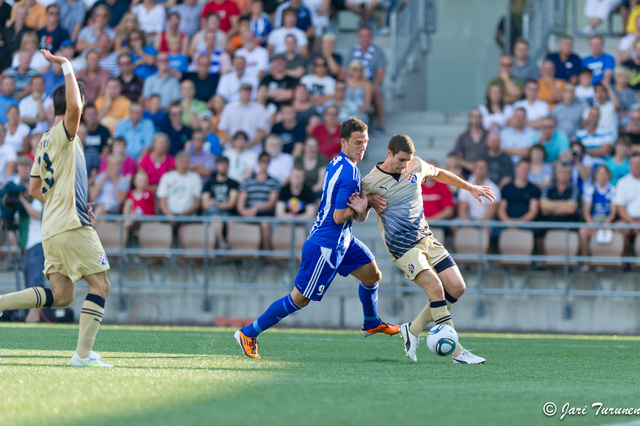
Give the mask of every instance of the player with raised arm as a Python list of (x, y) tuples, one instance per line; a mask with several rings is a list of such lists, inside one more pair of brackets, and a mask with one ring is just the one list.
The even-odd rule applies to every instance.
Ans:
[(234, 336), (246, 357), (259, 358), (257, 337), (262, 332), (276, 324), (289, 315), (308, 305), (311, 300), (320, 301), (337, 273), (343, 276), (352, 275), (360, 280), (359, 293), (364, 315), (364, 324), (361, 331), (365, 337), (378, 333), (391, 335), (399, 333), (399, 325), (382, 322), (377, 314), (378, 284), (382, 275), (369, 248), (351, 234), (351, 226), (353, 221), (360, 223), (366, 220), (369, 211), (366, 194), (361, 188), (362, 177), (356, 165), (364, 156), (369, 139), (367, 125), (355, 118), (351, 117), (340, 125), (341, 151), (328, 165), (324, 176), (322, 196), (316, 221), (303, 247), (301, 266), (295, 280), (295, 286), (291, 293), (275, 302), (254, 322), (235, 332)]
[[(446, 170), (435, 167), (414, 156), (415, 150), (412, 140), (406, 135), (396, 134), (390, 138), (385, 161), (377, 164), (363, 180), (363, 189), (367, 193), (369, 205), (376, 210), (379, 228), (388, 253), (393, 261), (404, 273), (407, 278), (413, 281), (427, 293), (430, 301), (413, 322), (401, 324), (400, 330), (405, 346), (405, 353), (412, 361), (417, 362), (416, 350), (419, 342), (419, 335), (429, 322), (434, 321), (438, 324), (453, 325), (449, 309), (465, 291), (465, 283), (456, 264), (442, 244), (433, 237), (424, 215), (421, 184), (426, 178), (431, 177), (437, 181), (469, 191), (482, 204), (481, 196), (493, 202), (495, 196), (489, 187), (473, 185)], [(453, 353), (453, 363), (476, 364), (484, 363), (485, 359), (473, 354), (459, 345)]]
[(113, 367), (101, 361), (100, 355), (92, 351), (96, 335), (102, 321), (105, 303), (110, 287), (107, 271), (109, 267), (106, 255), (91, 221), (94, 216), (87, 199), (88, 189), (86, 165), (82, 143), (77, 135), (84, 102), (83, 86), (78, 85), (68, 58), (53, 55), (43, 48), (42, 53), (49, 62), (61, 65), (65, 81), (64, 85), (57, 87), (52, 95), (55, 113), (54, 125), (42, 137), (37, 148), (29, 185), (29, 193), (44, 204), (41, 229), (45, 259), (44, 275), (51, 281), (51, 289), (34, 287), (0, 297), (0, 310), (67, 306), (74, 300), (76, 282), (84, 278), (89, 286), (89, 292), (82, 306), (79, 322), (79, 336), (76, 351), (71, 358), (70, 365), (76, 367)]

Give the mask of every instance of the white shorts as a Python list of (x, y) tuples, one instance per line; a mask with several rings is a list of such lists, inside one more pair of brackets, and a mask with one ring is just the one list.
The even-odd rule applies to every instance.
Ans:
[(606, 21), (612, 11), (622, 3), (622, 0), (586, 0), (585, 7), (584, 11), (586, 18), (598, 18), (602, 21)]

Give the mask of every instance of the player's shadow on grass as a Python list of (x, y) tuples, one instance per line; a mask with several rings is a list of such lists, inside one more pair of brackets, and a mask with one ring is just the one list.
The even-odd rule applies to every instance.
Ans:
[(367, 360), (366, 362), (377, 363), (400, 363), (406, 361), (403, 359), (395, 359), (381, 358), (378, 357)]
[[(160, 366), (140, 366), (114, 365), (114, 369), (100, 369), (104, 371), (131, 370), (181, 370), (204, 371), (216, 371), (243, 372), (251, 371), (262, 372), (284, 372), (289, 371), (289, 369), (283, 368), (253, 368), (207, 367), (182, 367)], [(63, 364), (43, 364), (21, 363), (2, 363), (1, 360), (5, 357), (0, 357), (0, 367), (43, 367), (66, 368), (76, 368), (74, 367), (70, 367), (66, 362)], [(31, 358), (27, 356), (19, 358)], [(70, 357), (63, 357), (68, 359)]]

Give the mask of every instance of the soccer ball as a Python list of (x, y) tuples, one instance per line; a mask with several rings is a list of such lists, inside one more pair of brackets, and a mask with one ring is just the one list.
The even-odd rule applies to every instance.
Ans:
[(432, 353), (441, 356), (446, 356), (452, 354), (458, 346), (458, 336), (455, 330), (450, 326), (446, 324), (441, 324), (433, 327), (428, 333), (426, 340), (427, 346)]

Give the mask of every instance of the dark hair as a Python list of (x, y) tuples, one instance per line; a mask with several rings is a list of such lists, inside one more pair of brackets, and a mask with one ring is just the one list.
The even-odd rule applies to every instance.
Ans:
[(593, 75), (593, 71), (590, 69), (585, 67), (580, 70), (579, 74), (588, 74), (592, 76)]
[(246, 140), (247, 141), (249, 141), (249, 138), (246, 132), (239, 130), (241, 131), (237, 131), (233, 136), (233, 139), (242, 138)]
[(52, 8), (56, 8), (60, 13), (60, 8), (56, 3), (52, 3), (48, 5), (45, 10), (47, 11), (45, 12), (50, 12), (48, 11)]
[(126, 145), (127, 143), (126, 139), (123, 137), (118, 137), (114, 138), (111, 145), (115, 144), (116, 143), (122, 143)]
[(368, 126), (362, 121), (354, 117), (350, 117), (350, 118), (341, 123), (340, 132), (340, 138), (349, 141), (353, 132), (364, 132), (368, 130)]
[(502, 92), (502, 97), (499, 102), (500, 110), (501, 112), (502, 110), (503, 112), (505, 103), (504, 98), (505, 94), (505, 90), (501, 85), (497, 83), (493, 83), (487, 87), (486, 96), (486, 106), (489, 113), (494, 113), (494, 112), (491, 107), (491, 102), (489, 96), (492, 87), (496, 86), (500, 88)]
[(133, 29), (129, 34), (127, 38), (127, 47), (131, 48), (131, 36), (132, 34), (136, 34), (140, 36), (140, 39), (144, 46), (145, 42), (145, 35), (143, 31), (139, 29)]
[(514, 114), (515, 116), (515, 112), (522, 111), (525, 113), (525, 117), (527, 114), (527, 112), (525, 108), (523, 107), (518, 107), (514, 110)]
[(266, 152), (264, 151), (259, 154), (258, 161), (262, 160), (263, 158), (267, 158), (269, 161), (271, 158), (271, 156)]
[(581, 141), (577, 140), (573, 140), (575, 141), (571, 142), (570, 147), (571, 149), (573, 146), (577, 146), (581, 149), (581, 153), (584, 154), (586, 153), (586, 149), (584, 145)]
[(535, 144), (531, 146), (529, 150), (529, 154), (527, 158), (528, 159), (530, 160), (531, 152), (535, 149), (540, 149), (543, 153), (543, 160), (546, 160), (547, 154), (546, 150), (544, 146), (539, 144)]
[(176, 17), (181, 18), (180, 14), (176, 12), (171, 12), (167, 14), (167, 20), (172, 16), (178, 16)]
[(630, 137), (625, 134), (620, 134), (614, 144), (614, 148), (617, 145), (623, 145), (628, 147), (632, 145), (632, 141), (631, 141)]
[(516, 165), (516, 167), (523, 163), (525, 163), (529, 165), (531, 164), (530, 160), (527, 158), (524, 158), (520, 159)]
[(394, 134), (389, 141), (388, 146), (388, 150), (394, 155), (400, 152), (405, 152), (411, 154), (415, 154), (415, 148), (413, 143), (411, 139), (408, 135), (404, 134)]
[(594, 85), (594, 92), (595, 90), (595, 89), (599, 88), (605, 91), (606, 92), (607, 90), (603, 83), (599, 82)]
[(216, 158), (216, 164), (220, 163), (224, 163), (229, 164), (229, 159), (225, 156), (220, 156)]
[[(66, 111), (67, 104), (66, 97), (65, 86), (66, 85), (62, 84), (55, 89), (52, 96), (53, 100), (54, 110), (54, 116), (61, 116), (65, 115)], [(85, 94), (85, 86), (83, 81), (79, 81), (77, 82), (79, 89), (82, 103), (84, 104)]]

